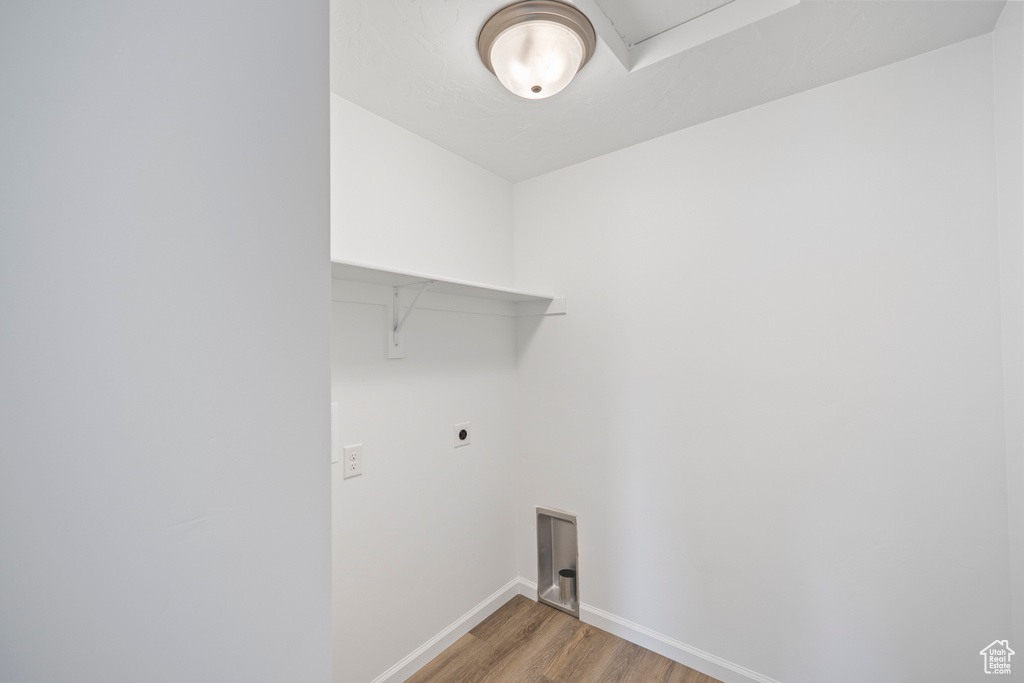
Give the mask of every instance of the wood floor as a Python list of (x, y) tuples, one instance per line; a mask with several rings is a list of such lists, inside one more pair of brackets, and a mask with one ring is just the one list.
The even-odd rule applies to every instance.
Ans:
[(410, 678), (408, 683), (720, 683), (714, 679), (523, 596), (516, 596)]

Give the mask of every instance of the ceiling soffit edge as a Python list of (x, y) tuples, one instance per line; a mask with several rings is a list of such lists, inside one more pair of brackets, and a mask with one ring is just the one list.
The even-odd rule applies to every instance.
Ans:
[(628, 45), (596, 0), (574, 0), (573, 4), (587, 15), (601, 40), (606, 44), (627, 72), (633, 72), (657, 63), (800, 4), (801, 0), (734, 0), (713, 10), (639, 42), (632, 46)]

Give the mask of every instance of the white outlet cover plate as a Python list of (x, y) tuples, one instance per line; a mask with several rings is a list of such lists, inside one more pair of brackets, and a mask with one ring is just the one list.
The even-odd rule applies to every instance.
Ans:
[[(466, 422), (467, 423), (461, 423), (454, 425), (454, 447), (458, 448), (459, 447), (469, 445), (471, 441), (471, 432), (470, 423)], [(466, 438), (464, 439), (460, 438), (460, 433), (462, 430), (466, 430)]]
[(343, 475), (345, 479), (361, 475), (363, 471), (363, 444), (356, 444), (344, 447), (343, 452), (342, 463), (344, 468)]

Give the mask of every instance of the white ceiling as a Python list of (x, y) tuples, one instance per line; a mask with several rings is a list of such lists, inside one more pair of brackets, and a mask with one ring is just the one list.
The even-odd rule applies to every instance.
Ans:
[[(712, 0), (577, 0), (601, 33), (597, 53), (563, 92), (544, 100), (523, 100), (506, 91), (482, 64), (476, 52), (476, 35), (488, 16), (511, 0), (331, 0), (331, 88), (334, 93), (511, 181), (520, 181), (694, 125), (992, 31), (1005, 0), (804, 0), (796, 6), (645, 67), (627, 71), (620, 52), (639, 35), (672, 27), (681, 16), (684, 21), (724, 2)], [(610, 35), (600, 27), (613, 27), (617, 35)], [(601, 6), (610, 14), (595, 17)]]
[(612, 23), (618, 34), (628, 46), (632, 46), (700, 16), (729, 3), (734, 0), (683, 0), (652, 2), (645, 2), (641, 0), (596, 0), (596, 4)]

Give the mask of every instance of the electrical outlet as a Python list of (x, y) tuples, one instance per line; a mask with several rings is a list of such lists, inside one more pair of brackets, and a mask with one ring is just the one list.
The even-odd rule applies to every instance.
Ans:
[(344, 471), (343, 478), (348, 478), (361, 475), (363, 471), (363, 459), (362, 444), (355, 444), (355, 445), (343, 447), (343, 461)]
[(471, 434), (470, 423), (467, 422), (454, 425), (454, 447), (459, 448), (457, 447), (465, 446), (470, 444), (470, 438)]

